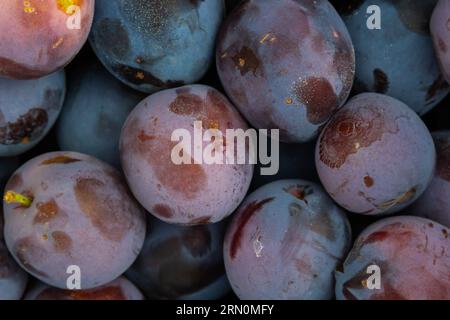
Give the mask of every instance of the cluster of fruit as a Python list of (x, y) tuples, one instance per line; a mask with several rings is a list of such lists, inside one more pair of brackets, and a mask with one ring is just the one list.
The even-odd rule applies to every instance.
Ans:
[[(241, 299), (450, 299), (450, 136), (446, 96), (450, 91), (450, 0), (399, 1), (395, 0), (252, 0), (232, 1), (214, 0), (33, 0), (0, 1), (0, 184), (5, 198), (0, 213), (0, 299), (218, 299), (235, 295)], [(268, 177), (255, 170), (266, 163), (174, 163), (174, 132), (181, 129), (193, 136), (199, 122), (202, 130), (244, 132), (250, 128), (279, 130), (279, 172)], [(214, 152), (240, 153), (229, 138), (213, 142)], [(369, 28), (368, 19), (377, 20), (378, 28)], [(200, 141), (200, 146), (211, 146), (211, 141)], [(192, 158), (181, 149), (182, 158)]]

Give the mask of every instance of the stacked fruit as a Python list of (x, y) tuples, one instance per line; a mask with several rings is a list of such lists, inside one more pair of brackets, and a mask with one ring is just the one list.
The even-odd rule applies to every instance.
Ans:
[[(450, 86), (450, 0), (399, 1), (255, 0), (227, 1), (227, 9), (223, 0), (96, 0), (33, 0), (0, 2), (0, 185), (5, 195), (0, 217), (0, 299), (97, 299), (217, 299), (236, 296), (243, 299), (450, 299), (450, 125), (446, 108)], [(262, 149), (269, 147), (276, 174), (263, 175), (269, 162)], [(222, 161), (241, 157), (243, 161)]]

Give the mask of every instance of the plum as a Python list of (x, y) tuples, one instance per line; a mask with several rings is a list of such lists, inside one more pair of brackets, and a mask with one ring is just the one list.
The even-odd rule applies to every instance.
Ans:
[(313, 1), (307, 0), (245, 0), (230, 14), (223, 25), (219, 35), (216, 53), (217, 69), (223, 86), (227, 94), (251, 124), (257, 128), (279, 128), (281, 140), (285, 142), (302, 142), (312, 139), (317, 134), (319, 127), (327, 121), (333, 112), (343, 104), (349, 95), (353, 82), (355, 61), (352, 42), (344, 24), (335, 10), (326, 0)]
[(229, 291), (230, 287), (224, 271), (222, 250), (225, 227), (224, 222), (213, 224), (187, 227), (168, 224), (156, 219), (149, 219), (148, 232), (142, 251), (136, 261), (126, 274), (128, 278), (135, 282), (150, 299), (219, 299)]
[(265, 185), (248, 196), (238, 210), (227, 230), (224, 246), (224, 257), (226, 272), (235, 293), (242, 299), (329, 299), (333, 298), (334, 282), (333, 271), (344, 258), (351, 243), (351, 230), (344, 212), (335, 204), (318, 184), (302, 180), (281, 180)]
[(124, 277), (119, 277), (111, 282), (99, 287), (85, 290), (74, 290), (62, 289), (49, 286), (41, 282), (35, 284), (32, 288), (28, 290), (24, 298), (26, 300), (143, 300), (144, 298), (141, 292), (135, 287), (136, 286)]
[(408, 210), (408, 212), (433, 220), (450, 228), (450, 131), (440, 131), (432, 133), (437, 152), (437, 162), (434, 176), (429, 186), (422, 195)]
[(69, 267), (76, 266), (80, 270), (81, 289), (88, 289), (108, 283), (123, 273), (134, 261), (142, 247), (145, 236), (145, 215), (128, 190), (124, 180), (116, 169), (99, 160), (87, 155), (71, 152), (54, 152), (41, 155), (27, 162), (15, 172), (6, 185), (4, 209), (5, 217), (5, 241), (9, 250), (20, 266), (34, 276), (49, 285), (65, 289), (69, 275)]
[(92, 46), (97, 55), (109, 71), (126, 84), (138, 90), (151, 93), (160, 90), (196, 82), (205, 74), (212, 60), (214, 51), (214, 41), (224, 14), (224, 0), (210, 0), (206, 1), (192, 0), (121, 0), (119, 1), (97, 1), (95, 18), (89, 39)]
[[(213, 88), (202, 85), (190, 85), (158, 92), (143, 100), (130, 114), (123, 127), (120, 142), (121, 163), (130, 188), (141, 205), (158, 218), (170, 223), (190, 225), (218, 222), (232, 213), (242, 200), (249, 187), (253, 172), (253, 165), (248, 162), (240, 164), (233, 158), (234, 164), (229, 164), (226, 154), (236, 152), (236, 144), (233, 139), (200, 142), (203, 152), (199, 159), (191, 149), (197, 150), (195, 132), (202, 131), (204, 135), (208, 131), (220, 132), (225, 136), (227, 130), (236, 129), (247, 130), (247, 125), (240, 115), (223, 95)], [(203, 156), (212, 144), (218, 155), (223, 155), (221, 163), (209, 163)], [(174, 160), (173, 155), (182, 142), (190, 148), (179, 151), (187, 161), (179, 164)], [(191, 143), (184, 139), (178, 143), (172, 139), (176, 130), (185, 130)], [(218, 150), (223, 143), (223, 154)], [(198, 129), (195, 124), (201, 124)]]
[(432, 179), (436, 159), (433, 141), (428, 129), (417, 114), (400, 101), (388, 96), (376, 93), (363, 93), (354, 97), (336, 113), (322, 131), (316, 146), (316, 165), (319, 177), (326, 190), (337, 203), (351, 212), (370, 215), (385, 214), (397, 212), (409, 205), (421, 195)]
[(127, 87), (113, 77), (98, 63), (84, 65), (76, 70), (75, 74), (70, 74), (67, 97), (58, 122), (57, 131), (58, 142), (61, 150), (74, 151), (92, 155), (117, 167), (121, 166), (118, 147), (121, 129), (129, 113), (143, 97)]
[(73, 59), (86, 41), (90, 30), (94, 13), (94, 6), (95, 0), (58, 0), (54, 1), (44, 0), (30, 0), (26, 1), (0, 1), (0, 8), (0, 64), (0, 76), (16, 79), (30, 79), (42, 77), (60, 70)]
[[(352, 38), (355, 49), (356, 63), (355, 89), (357, 93), (370, 91), (389, 95), (402, 101), (419, 114), (423, 115), (434, 107), (450, 92), (450, 88), (446, 83), (440, 72), (438, 63), (434, 53), (429, 27), (429, 23), (432, 11), (437, 0), (404, 1), (382, 0), (364, 0), (360, 1), (342, 1), (344, 7), (343, 14), (343, 19)], [(376, 4), (380, 9), (381, 29), (368, 29), (367, 24), (370, 15), (367, 11), (368, 7)]]
[[(336, 272), (336, 295), (337, 299), (356, 300), (446, 300), (450, 299), (450, 241), (448, 228), (425, 218), (407, 216), (401, 216), (383, 219), (371, 225), (360, 234), (344, 263)], [(367, 271), (369, 266), (375, 266), (379, 267), (380, 288), (372, 287), (367, 284), (372, 273)]]
[(430, 29), (436, 54), (441, 68), (441, 71), (447, 83), (450, 83), (450, 53), (449, 49), (450, 43), (450, 0), (439, 0), (432, 14), (430, 24)]
[(16, 80), (0, 78), (0, 157), (12, 156), (20, 154), (33, 148), (48, 132), (55, 122), (60, 112), (64, 100), (66, 87), (64, 70), (58, 72), (39, 79), (25, 80)]
[(21, 298), (24, 293), (27, 282), (28, 277), (25, 271), (22, 270), (16, 263), (9, 253), (4, 243), (3, 234), (3, 211), (0, 206), (0, 300), (16, 300)]

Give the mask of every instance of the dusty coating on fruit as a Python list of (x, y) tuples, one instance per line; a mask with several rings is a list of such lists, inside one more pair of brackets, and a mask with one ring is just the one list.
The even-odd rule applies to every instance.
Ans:
[(306, 106), (308, 121), (313, 124), (320, 124), (327, 120), (338, 106), (338, 98), (328, 80), (324, 78), (310, 77), (296, 83), (294, 87), (294, 94), (298, 101)]
[(361, 106), (355, 110), (345, 107), (335, 115), (324, 130), (320, 138), (319, 145), (319, 152), (320, 160), (330, 168), (339, 168), (344, 164), (348, 156), (356, 153), (362, 148), (366, 148), (376, 141), (380, 141), (385, 133), (394, 133), (399, 130), (395, 121), (387, 117), (381, 108), (374, 106)]
[(23, 238), (18, 239), (14, 244), (13, 253), (18, 260), (25, 269), (32, 274), (40, 277), (47, 278), (48, 276), (43, 270), (39, 270), (34, 266), (32, 261), (39, 261), (46, 258), (47, 251), (36, 242), (32, 237), (28, 236)]
[[(95, 178), (78, 178), (75, 183), (74, 190), (77, 201), (81, 209), (90, 220), (93, 226), (107, 239), (115, 241), (120, 241), (127, 233), (133, 227), (130, 210), (132, 210), (127, 204), (127, 199), (124, 197), (111, 196), (108, 194), (109, 188), (108, 184)], [(126, 190), (122, 188), (124, 195), (127, 195)]]
[(237, 226), (233, 233), (231, 242), (230, 247), (230, 252), (229, 252), (231, 259), (234, 259), (241, 245), (241, 242), (245, 227), (254, 214), (258, 213), (262, 209), (264, 205), (274, 200), (272, 196), (271, 198), (267, 198), (260, 201), (254, 201), (248, 204), (242, 209), (240, 211), (237, 215), (236, 220), (237, 218)]
[(6, 123), (3, 117), (3, 112), (2, 114), (0, 110), (0, 144), (9, 145), (15, 144), (22, 143), (24, 139), (28, 139), (32, 140), (37, 136), (41, 135), (46, 126), (48, 122), (48, 115), (45, 109), (39, 108), (32, 108), (24, 114), (20, 116), (13, 122), (8, 122)]

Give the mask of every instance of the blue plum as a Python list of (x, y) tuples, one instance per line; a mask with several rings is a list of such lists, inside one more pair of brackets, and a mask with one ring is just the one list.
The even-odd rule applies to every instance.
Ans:
[(355, 62), (353, 46), (345, 25), (333, 7), (325, 0), (312, 1), (308, 0), (245, 0), (228, 16), (219, 34), (216, 55), (217, 70), (223, 86), (229, 97), (252, 125), (257, 128), (271, 128), (280, 129), (280, 139), (285, 142), (305, 142), (315, 137), (320, 127), (347, 99), (353, 82)]
[(214, 49), (215, 38), (224, 13), (224, 0), (210, 0), (206, 1), (196, 0), (121, 0), (119, 1), (97, 1), (94, 21), (90, 38), (90, 42), (97, 55), (110, 72), (126, 84), (140, 91), (150, 92), (196, 82), (205, 74), (212, 60)]
[(337, 265), (342, 262), (351, 244), (351, 230), (345, 214), (331, 199), (318, 184), (302, 180), (280, 180), (263, 186), (248, 196), (241, 205), (228, 228), (224, 245), (224, 257), (226, 272), (235, 293), (242, 299), (332, 299), (334, 290), (334, 281), (333, 272)]
[[(429, 30), (429, 23), (432, 10), (438, 0), (422, 0), (418, 1), (398, 0), (366, 0), (364, 1), (343, 1), (343, 19), (352, 38), (355, 49), (356, 61), (356, 67), (355, 88), (357, 93), (370, 91), (389, 95), (402, 101), (415, 111), (421, 115), (426, 113), (434, 107), (450, 92), (450, 88), (446, 83), (440, 72), (433, 48), (432, 40)], [(370, 14), (367, 13), (367, 8), (372, 5), (377, 5), (381, 10), (381, 29), (368, 29), (367, 24)]]
[[(401, 216), (382, 219), (371, 225), (360, 234), (343, 265), (336, 270), (336, 299), (355, 300), (434, 300), (439, 299), (450, 300), (450, 246), (449, 229), (430, 220), (418, 217), (406, 216)], [(371, 274), (380, 279), (380, 288), (369, 286), (369, 284), (376, 285), (376, 278), (371, 278)], [(376, 274), (367, 267), (379, 268)]]
[(117, 167), (120, 167), (119, 146), (118, 148), (121, 129), (129, 113), (144, 96), (130, 89), (114, 78), (98, 63), (84, 65), (68, 76), (68, 93), (58, 122), (57, 131), (58, 142), (61, 150), (74, 151), (92, 155)]
[(316, 165), (319, 177), (326, 190), (339, 205), (352, 212), (369, 215), (386, 214), (397, 212), (409, 205), (423, 193), (432, 179), (436, 157), (432, 138), (427, 128), (418, 115), (400, 101), (389, 96), (376, 93), (363, 93), (354, 97), (336, 113), (322, 131), (316, 146)]
[(225, 275), (222, 252), (225, 227), (223, 222), (209, 225), (186, 227), (171, 225), (155, 219), (149, 219), (147, 236), (141, 253), (134, 264), (127, 272), (127, 276), (141, 288), (148, 298), (155, 299), (217, 299), (223, 297), (230, 289), (228, 281)]
[(13, 80), (4, 78), (0, 78), (0, 157), (12, 156), (20, 154), (33, 148), (48, 132), (55, 122), (60, 112), (64, 100), (66, 88), (64, 70), (58, 72), (42, 78), (30, 80)]

